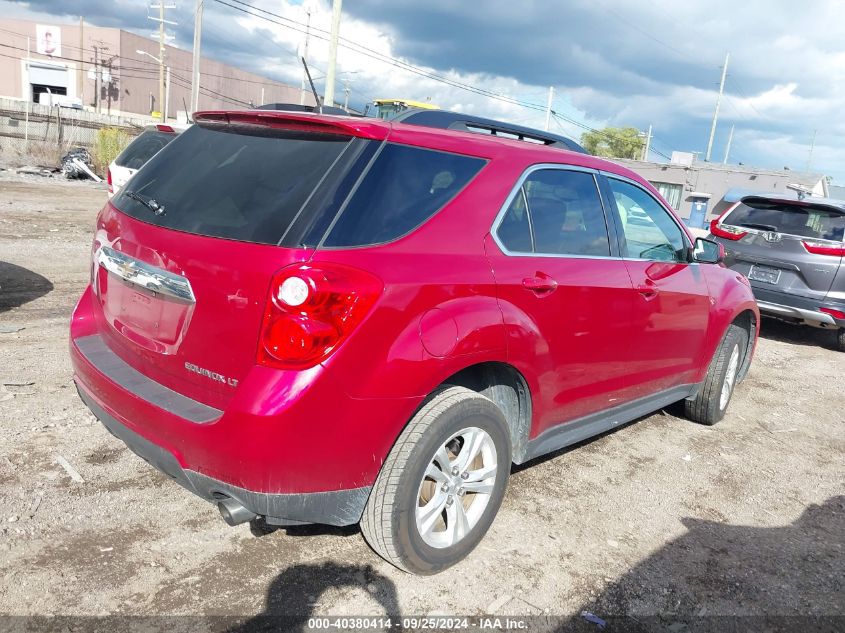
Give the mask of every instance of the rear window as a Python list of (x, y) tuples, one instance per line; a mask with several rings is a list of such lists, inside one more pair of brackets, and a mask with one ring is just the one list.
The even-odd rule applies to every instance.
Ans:
[(825, 240), (842, 241), (845, 234), (845, 215), (834, 210), (820, 207), (791, 205), (778, 202), (761, 200), (747, 203), (741, 203), (724, 219), (723, 223), (733, 226), (783, 233), (803, 237)]
[(176, 134), (150, 130), (142, 133), (131, 142), (119, 155), (115, 160), (115, 164), (122, 167), (134, 169), (139, 169), (164, 147), (174, 139), (176, 138)]
[(160, 226), (201, 235), (276, 245), (298, 217), (314, 191), (351, 143), (351, 136), (294, 132), (259, 126), (214, 126), (194, 125), (148, 163), (113, 200), (115, 206), (125, 213), (140, 220)]
[(379, 244), (394, 240), (414, 230), (431, 217), (465, 187), (486, 163), (484, 159), (415, 147), (393, 144), (387, 144), (380, 153), (346, 205), (324, 243), (328, 247), (346, 247)]

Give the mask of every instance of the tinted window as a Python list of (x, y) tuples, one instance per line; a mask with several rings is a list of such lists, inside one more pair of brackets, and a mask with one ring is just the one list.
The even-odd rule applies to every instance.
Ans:
[(533, 172), (528, 176), (497, 229), (498, 238), (508, 250), (516, 252), (531, 252), (533, 239), (533, 251), (540, 254), (606, 256), (610, 254), (608, 234), (603, 210), (594, 178), (591, 173), (556, 169), (545, 169)]
[(794, 206), (777, 202), (760, 201), (741, 203), (725, 218), (724, 223), (731, 225), (818, 239), (842, 241), (845, 234), (845, 213), (839, 213), (834, 210), (816, 207)]
[(387, 144), (380, 153), (348, 202), (324, 244), (331, 247), (357, 246), (382, 243), (397, 239), (418, 227), (446, 204), (476, 175), (485, 163), (483, 159), (401, 145)]
[[(196, 234), (270, 244), (277, 243), (344, 150), (350, 145), (350, 137), (286, 131), (260, 126), (214, 126), (194, 125), (153, 158), (114, 199), (114, 204), (122, 211), (145, 222)], [(163, 207), (165, 212), (158, 216), (143, 202), (131, 197), (132, 192)]]
[(661, 204), (646, 191), (632, 184), (611, 178), (609, 182), (620, 218), (624, 236), (623, 256), (633, 258), (663, 261), (686, 261), (686, 241), (680, 228)]
[(533, 253), (533, 239), (524, 191), (521, 187), (516, 196), (513, 200), (497, 229), (497, 236), (504, 247), (511, 252)]
[(122, 167), (134, 169), (139, 169), (151, 158), (159, 151), (174, 139), (176, 138), (176, 134), (150, 130), (144, 132), (134, 139), (119, 155), (115, 160), (115, 164)]

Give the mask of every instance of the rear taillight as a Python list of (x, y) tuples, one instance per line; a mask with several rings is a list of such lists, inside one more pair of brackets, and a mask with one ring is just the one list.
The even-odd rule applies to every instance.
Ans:
[(276, 273), (272, 280), (265, 310), (257, 358), (258, 364), (287, 369), (303, 369), (313, 366), (327, 358), (351, 333), (364, 318), (382, 292), (383, 285), (377, 278), (366, 272), (346, 266), (326, 263), (314, 265), (297, 265), (285, 268)]
[(828, 314), (836, 319), (845, 320), (845, 312), (836, 309), (821, 307), (820, 306), (819, 311)]
[(802, 244), (807, 251), (812, 254), (833, 256), (838, 257), (845, 257), (845, 244), (834, 244), (822, 242), (802, 241)]
[(723, 219), (737, 207), (740, 203), (735, 203), (724, 212), (717, 218), (711, 221), (710, 226), (710, 231), (712, 235), (725, 239), (736, 241), (747, 235), (747, 232), (733, 226), (723, 224)]
[(158, 131), (168, 133), (175, 133), (175, 131), (171, 126), (163, 124), (157, 124), (156, 127)]
[(734, 241), (739, 240), (748, 233), (730, 225), (724, 225), (719, 223), (720, 219), (715, 219), (711, 221), (710, 230), (711, 234), (718, 237)]
[(107, 170), (107, 175), (108, 191), (113, 194), (114, 192), (112, 177), (112, 173), (110, 167)]

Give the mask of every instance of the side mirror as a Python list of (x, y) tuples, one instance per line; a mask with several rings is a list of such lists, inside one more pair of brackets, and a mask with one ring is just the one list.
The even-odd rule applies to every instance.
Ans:
[(725, 251), (722, 245), (714, 241), (698, 237), (695, 241), (692, 256), (693, 262), (717, 264), (723, 262), (725, 257)]

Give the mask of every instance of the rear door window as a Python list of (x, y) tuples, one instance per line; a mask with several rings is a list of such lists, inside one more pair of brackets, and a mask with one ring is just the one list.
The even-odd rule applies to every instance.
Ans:
[(508, 251), (516, 253), (533, 253), (549, 255), (592, 256), (610, 256), (608, 232), (603, 209), (594, 177), (591, 173), (560, 169), (541, 169), (531, 173), (521, 186), (496, 230), (497, 239)]
[(115, 164), (121, 167), (133, 169), (139, 169), (164, 147), (169, 143), (176, 138), (176, 134), (158, 131), (149, 130), (142, 133), (131, 142), (118, 156), (115, 160)]
[(307, 133), (253, 125), (198, 125), (191, 127), (147, 164), (113, 200), (114, 205), (123, 212), (142, 221), (171, 229), (202, 235), (276, 245), (298, 217), (319, 184), (335, 175), (332, 171), (339, 158), (352, 143), (351, 137), (342, 135)]
[(824, 240), (842, 241), (845, 234), (845, 214), (834, 210), (817, 207), (792, 205), (761, 199), (741, 203), (724, 218), (723, 223), (733, 226), (783, 233), (796, 236)]
[(396, 239), (416, 229), (455, 197), (483, 167), (486, 161), (479, 158), (409, 146), (387, 143), (379, 154), (347, 203), (323, 244), (327, 247), (350, 247), (385, 243)]

